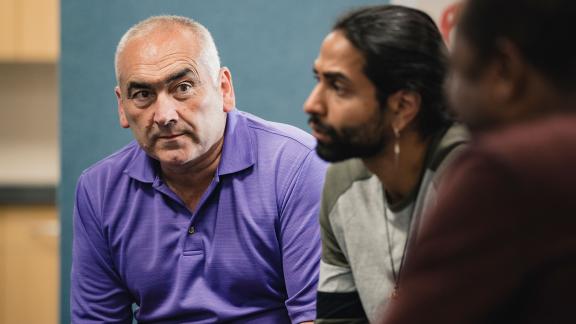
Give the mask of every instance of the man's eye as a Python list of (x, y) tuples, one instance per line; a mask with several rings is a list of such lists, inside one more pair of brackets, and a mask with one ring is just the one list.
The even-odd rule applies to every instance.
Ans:
[(145, 100), (150, 98), (151, 97), (151, 93), (149, 91), (145, 90), (141, 90), (132, 94), (132, 99), (139, 100)]
[(183, 83), (178, 84), (176, 88), (176, 92), (179, 94), (187, 94), (192, 90), (192, 86), (191, 84), (187, 82), (183, 82)]
[(149, 105), (154, 99), (154, 93), (148, 90), (138, 90), (131, 95), (130, 98), (135, 104), (136, 106), (140, 107), (144, 107)]
[(329, 83), (330, 88), (331, 88), (339, 94), (343, 93), (344, 89), (342, 85), (338, 82), (337, 81), (333, 81)]

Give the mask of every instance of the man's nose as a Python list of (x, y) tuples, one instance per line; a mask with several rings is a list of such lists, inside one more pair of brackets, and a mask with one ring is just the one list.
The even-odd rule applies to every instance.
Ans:
[(154, 117), (154, 122), (160, 127), (168, 127), (178, 122), (179, 118), (177, 107), (177, 103), (174, 99), (169, 96), (165, 95), (159, 95), (156, 104), (156, 109)]
[(304, 104), (304, 111), (309, 114), (323, 115), (325, 112), (325, 107), (323, 101), (321, 90), (319, 84), (315, 85), (315, 86), (307, 99)]

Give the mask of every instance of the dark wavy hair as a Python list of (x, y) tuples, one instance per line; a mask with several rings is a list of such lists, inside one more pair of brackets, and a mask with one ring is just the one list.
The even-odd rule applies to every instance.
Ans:
[(382, 5), (362, 8), (352, 11), (339, 18), (333, 27), (333, 31), (342, 31), (346, 37), (363, 55), (365, 59), (364, 73), (375, 86), (378, 101), (383, 108), (389, 96), (400, 90), (409, 90), (419, 93), (421, 97), (421, 109), (416, 118), (418, 129), (423, 137), (427, 137), (447, 127), (452, 122), (452, 117), (448, 112), (443, 87), (447, 72), (447, 49), (440, 33), (433, 20), (426, 14), (418, 10), (396, 5)]

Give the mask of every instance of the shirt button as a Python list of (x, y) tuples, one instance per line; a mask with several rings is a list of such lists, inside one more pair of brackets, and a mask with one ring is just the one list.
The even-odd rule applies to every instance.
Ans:
[(191, 235), (195, 233), (195, 229), (194, 226), (190, 226), (188, 230), (188, 233)]

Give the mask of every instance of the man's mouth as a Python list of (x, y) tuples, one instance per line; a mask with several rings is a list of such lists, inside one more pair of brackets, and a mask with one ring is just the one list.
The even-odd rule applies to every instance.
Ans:
[(309, 127), (310, 127), (312, 131), (312, 135), (316, 138), (318, 142), (326, 143), (331, 142), (331, 138), (328, 134), (328, 133), (324, 131), (323, 127), (319, 126), (317, 123), (313, 122), (309, 122)]
[(181, 133), (179, 134), (171, 134), (158, 136), (159, 139), (164, 139), (169, 140), (174, 139), (178, 137), (184, 135)]

